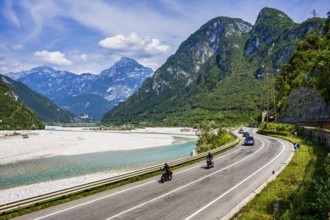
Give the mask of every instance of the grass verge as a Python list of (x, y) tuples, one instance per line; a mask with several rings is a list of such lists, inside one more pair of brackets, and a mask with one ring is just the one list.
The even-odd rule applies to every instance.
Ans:
[(295, 143), (300, 143), (301, 148), (295, 154), (291, 161), (281, 173), (277, 177), (275, 181), (271, 182), (252, 200), (243, 207), (239, 212), (234, 215), (232, 219), (318, 219), (330, 219), (330, 169), (330, 154), (322, 144), (309, 141), (296, 137), (289, 136), (271, 135), (273, 136), (285, 139)]
[[(154, 172), (134, 177), (106, 185), (87, 190), (76, 193), (69, 195), (60, 197), (56, 199), (50, 200), (40, 203), (26, 207), (6, 212), (0, 214), (0, 220), (4, 220), (27, 214), (33, 212), (50, 207), (64, 203), (74, 200), (82, 198), (90, 195), (108, 190), (128, 184), (142, 180), (152, 177), (160, 175), (162, 171), (158, 171)], [(195, 160), (178, 165), (170, 168), (173, 170), (176, 170), (183, 167), (205, 160), (205, 158), (201, 158)], [(214, 154), (214, 156), (225, 152), (237, 146), (239, 144), (235, 144), (235, 145), (220, 151)]]

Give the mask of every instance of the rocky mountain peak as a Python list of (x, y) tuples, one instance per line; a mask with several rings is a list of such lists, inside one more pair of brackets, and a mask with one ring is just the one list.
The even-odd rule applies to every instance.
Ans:
[(260, 11), (256, 21), (255, 25), (258, 25), (263, 23), (276, 24), (276, 23), (280, 25), (280, 24), (287, 23), (294, 23), (292, 19), (287, 15), (283, 12), (279, 10), (273, 8), (269, 8), (265, 7)]
[(234, 18), (225, 17), (221, 16), (213, 19), (208, 22), (199, 29), (202, 30), (206, 29), (210, 31), (212, 30), (227, 36), (237, 34), (235, 35), (240, 35), (248, 32), (252, 29), (252, 25), (251, 24), (240, 19)]
[(284, 34), (288, 29), (292, 29), (296, 25), (290, 17), (289, 17), (283, 12), (279, 10), (271, 8), (263, 8), (260, 12), (257, 18), (256, 22), (251, 31), (251, 36), (249, 40), (246, 45), (245, 54), (249, 55), (253, 53), (258, 50), (267, 50), (273, 46), (274, 42)]
[[(247, 33), (252, 29), (252, 25), (240, 19), (221, 16), (213, 19), (201, 26), (201, 28), (194, 33), (186, 40), (182, 43), (174, 55), (169, 58), (165, 65), (156, 71), (152, 78), (152, 90), (159, 94), (163, 92), (168, 88), (172, 89), (176, 87), (186, 87), (192, 84), (196, 78), (201, 66), (208, 62), (211, 57), (222, 52), (222, 50), (229, 50), (233, 47), (239, 47), (239, 45), (235, 43), (229, 43), (229, 38), (235, 37), (239, 37), (243, 34)], [(151, 91), (149, 88), (145, 91)]]
[(137, 72), (142, 73), (140, 72), (144, 73), (149, 76), (152, 74), (153, 70), (150, 68), (145, 67), (143, 66), (133, 59), (125, 57), (123, 57), (118, 61), (111, 67), (110, 68), (103, 71), (99, 74), (102, 76), (112, 77), (116, 75), (128, 76), (132, 76), (133, 75)]
[(121, 66), (132, 65), (136, 65), (141, 66), (138, 62), (133, 59), (125, 57), (122, 57), (119, 61), (114, 64), (114, 66)]
[(56, 70), (49, 66), (40, 66), (38, 67), (33, 68), (29, 71), (32, 72), (41, 72), (45, 73), (50, 72), (48, 73), (56, 72)]

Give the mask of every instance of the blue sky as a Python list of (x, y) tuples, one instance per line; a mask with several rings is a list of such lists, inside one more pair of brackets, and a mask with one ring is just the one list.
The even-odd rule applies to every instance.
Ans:
[(265, 7), (276, 8), (283, 11), (296, 22), (299, 23), (311, 17), (311, 12), (314, 8), (320, 17), (326, 17), (326, 13), (330, 10), (330, 0), (179, 0), (66, 0), (0, 0), (0, 74), (27, 70), (37, 66), (48, 65), (60, 70), (66, 70), (77, 73), (89, 72), (97, 74), (103, 70), (110, 67), (123, 56), (135, 59), (140, 63), (155, 70), (163, 64), (169, 56), (175, 52), (181, 43), (201, 26), (211, 19), (220, 16), (239, 18), (254, 24), (260, 10)]

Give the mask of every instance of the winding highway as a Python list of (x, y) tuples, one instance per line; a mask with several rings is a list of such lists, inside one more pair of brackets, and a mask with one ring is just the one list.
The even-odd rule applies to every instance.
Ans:
[(258, 188), (270, 178), (277, 174), (279, 169), (289, 161), (293, 151), (292, 143), (282, 140), (268, 137), (255, 134), (255, 130), (250, 127), (247, 131), (253, 134), (255, 141), (254, 146), (244, 146), (240, 145), (214, 158), (215, 164), (214, 168), (208, 169), (204, 168), (205, 162), (198, 163), (174, 171), (173, 180), (162, 184), (158, 182), (159, 176), (142, 181), (130, 184), (70, 202), (18, 217), (17, 219), (98, 219), (104, 220), (117, 219), (169, 219), (173, 220), (178, 219), (227, 219), (237, 210), (243, 200), (255, 193)]

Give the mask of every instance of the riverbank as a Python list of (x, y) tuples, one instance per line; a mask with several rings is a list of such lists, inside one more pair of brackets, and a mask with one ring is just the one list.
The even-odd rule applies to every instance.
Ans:
[[(48, 127), (46, 130), (30, 131), (0, 131), (0, 138), (1, 142), (0, 149), (0, 164), (13, 163), (24, 160), (63, 155), (76, 155), (108, 151), (129, 150), (163, 146), (170, 145), (176, 142), (175, 136), (183, 136), (188, 135), (192, 138), (197, 138), (192, 129), (174, 128), (148, 128), (129, 131), (108, 131), (86, 130), (86, 128), (74, 128)], [(172, 136), (167, 134), (174, 134)]]
[(40, 195), (56, 191), (63, 189), (81, 185), (87, 183), (104, 179), (108, 178), (125, 173), (126, 172), (106, 172), (102, 173), (98, 173), (69, 178), (43, 182), (39, 183), (15, 187), (8, 189), (0, 190), (0, 205), (9, 203), (21, 200)]

